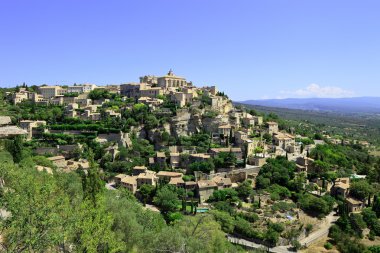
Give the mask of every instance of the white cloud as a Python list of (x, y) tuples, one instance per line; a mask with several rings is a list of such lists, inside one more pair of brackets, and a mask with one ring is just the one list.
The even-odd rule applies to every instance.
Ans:
[(337, 98), (348, 97), (352, 97), (356, 94), (352, 91), (343, 89), (343, 88), (338, 87), (334, 86), (321, 86), (317, 84), (311, 84), (305, 88), (296, 90), (294, 91), (281, 91), (281, 98), (289, 97), (304, 98)]

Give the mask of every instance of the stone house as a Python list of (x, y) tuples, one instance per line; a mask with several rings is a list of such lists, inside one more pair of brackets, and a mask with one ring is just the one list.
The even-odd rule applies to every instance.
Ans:
[(230, 178), (228, 177), (215, 176), (210, 180), (214, 181), (218, 188), (218, 190), (225, 189), (223, 188), (228, 188), (232, 187), (232, 183)]
[(115, 176), (114, 179), (115, 184), (119, 186), (120, 184), (121, 186), (121, 180), (127, 176), (126, 174), (119, 174)]
[(191, 190), (191, 191), (196, 189), (197, 185), (197, 182), (193, 181), (189, 181), (185, 182), (185, 189), (187, 190)]
[(263, 123), (263, 117), (261, 116), (253, 116), (253, 118), (256, 126), (257, 125), (262, 125)]
[(143, 76), (139, 78), (140, 82), (140, 83), (144, 83), (152, 85), (157, 85), (158, 83), (157, 77), (153, 75), (146, 75), (144, 76)]
[(39, 94), (41, 94), (45, 99), (49, 99), (61, 95), (61, 96), (67, 92), (67, 90), (62, 88), (63, 87), (57, 86), (40, 86), (38, 89)]
[(154, 110), (163, 103), (163, 100), (161, 99), (146, 97), (141, 97), (138, 99), (138, 103), (142, 103), (148, 106)]
[(242, 159), (243, 155), (242, 153), (242, 149), (240, 147), (238, 148), (234, 147), (236, 148), (211, 148), (210, 151), (211, 155), (214, 157), (218, 155), (219, 153), (223, 152), (227, 153), (230, 152), (234, 153), (237, 159)]
[(248, 133), (245, 131), (236, 131), (234, 134), (235, 140), (235, 144), (240, 146), (244, 144), (247, 141), (248, 137)]
[(174, 185), (174, 186), (183, 188), (185, 187), (185, 183), (183, 179), (181, 178), (183, 177), (172, 177), (169, 182), (168, 184), (170, 185)]
[(196, 162), (201, 162), (209, 160), (212, 157), (208, 154), (202, 153), (198, 153), (194, 154), (190, 154), (189, 158), (191, 163)]
[(337, 178), (332, 186), (330, 191), (331, 195), (336, 196), (340, 196), (343, 198), (347, 198), (349, 193), (350, 184), (350, 180), (347, 176), (347, 178)]
[(81, 84), (83, 85), (78, 85), (70, 86), (67, 88), (67, 92), (70, 93), (77, 93), (81, 94), (82, 93), (86, 93), (90, 92), (95, 89), (97, 88), (97, 86), (93, 84)]
[(216, 86), (206, 86), (199, 89), (202, 91), (203, 91), (203, 93), (209, 96), (210, 95), (214, 95), (214, 96), (216, 95), (218, 91)]
[(142, 173), (139, 174), (136, 179), (137, 185), (138, 190), (143, 184), (153, 185), (153, 186), (157, 184), (158, 179), (155, 172), (147, 170), (146, 172)]
[(20, 128), (25, 129), (23, 130), (27, 131), (27, 140), (31, 140), (34, 137), (40, 135), (45, 132), (45, 129), (40, 127), (46, 126), (46, 121), (41, 121), (25, 120), (21, 120), (20, 123)]
[(126, 83), (128, 84), (124, 84), (120, 85), (120, 93), (123, 97), (124, 96), (131, 98), (136, 98), (136, 99), (140, 97), (140, 88), (142, 87), (146, 87), (146, 84), (144, 83)]
[(206, 202), (216, 189), (217, 190), (218, 190), (218, 186), (214, 181), (210, 180), (199, 180), (197, 183), (197, 193), (199, 198), (200, 204)]
[(35, 103), (37, 103), (44, 102), (45, 100), (43, 96), (34, 92), (27, 91), (27, 89), (25, 88), (20, 88), (18, 92), (13, 93), (11, 99), (14, 105), (15, 105), (24, 101), (29, 100)]
[(170, 153), (170, 166), (173, 168), (179, 168), (180, 166), (180, 153)]
[(360, 212), (365, 208), (365, 204), (362, 201), (349, 197), (345, 199), (346, 205), (347, 203), (348, 212), (354, 212), (352, 213)]
[(301, 171), (306, 172), (313, 171), (314, 169), (314, 159), (306, 157), (298, 157), (296, 160), (296, 164), (299, 171), (300, 173)]
[(136, 193), (137, 189), (137, 183), (136, 178), (138, 177), (132, 176), (127, 175), (121, 179), (121, 186), (125, 187), (126, 188), (131, 192), (134, 194)]
[(11, 124), (11, 118), (8, 116), (0, 116), (0, 138), (7, 138), (19, 135), (26, 135), (27, 133), (26, 131), (16, 126), (12, 125)]
[(183, 174), (183, 173), (176, 172), (164, 171), (159, 171), (156, 175), (158, 178), (159, 182), (165, 182), (169, 183), (170, 182), (172, 178), (181, 178), (182, 180)]
[(249, 156), (248, 158), (248, 162), (251, 166), (252, 165), (256, 166), (261, 167), (266, 164), (266, 158), (262, 157)]
[(147, 167), (143, 166), (134, 166), (132, 170), (132, 175), (137, 176), (142, 173), (148, 172), (147, 171)]
[(153, 157), (149, 158), (149, 165), (152, 166), (157, 166), (157, 165), (161, 168), (167, 167), (166, 166), (166, 157), (165, 152), (156, 152), (156, 155)]
[(144, 88), (141, 88), (140, 91), (140, 97), (144, 97), (157, 98), (159, 96), (164, 94), (162, 88), (158, 87), (152, 87), (148, 86)]
[(278, 123), (276, 122), (267, 122), (268, 129), (268, 133), (271, 134), (278, 133), (279, 131)]
[(229, 137), (231, 133), (231, 125), (227, 124), (225, 125), (220, 125), (218, 128), (218, 132), (219, 134), (224, 136), (225, 137)]
[(244, 117), (243, 116), (242, 121), (243, 126), (249, 129), (250, 129), (255, 126), (255, 122), (254, 118)]
[(171, 95), (171, 100), (176, 103), (179, 107), (183, 107), (188, 104), (190, 104), (193, 100), (193, 93), (179, 92), (173, 92)]
[(295, 145), (295, 138), (294, 136), (287, 133), (277, 132), (278, 133), (274, 133), (273, 138), (274, 144), (279, 147), (285, 150), (286, 150), (288, 146)]
[(297, 155), (301, 154), (301, 145), (300, 145), (296, 143), (291, 143), (291, 145), (287, 146), (286, 149), (287, 152)]

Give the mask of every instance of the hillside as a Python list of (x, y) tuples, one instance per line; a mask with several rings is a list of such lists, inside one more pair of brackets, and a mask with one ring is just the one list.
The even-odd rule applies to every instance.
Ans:
[(255, 100), (242, 101), (239, 103), (254, 105), (283, 108), (304, 110), (321, 111), (333, 112), (346, 113), (350, 114), (353, 113), (380, 113), (380, 98), (376, 97), (356, 97), (354, 98), (313, 98), (299, 99), (295, 98), (281, 99)]
[(380, 144), (380, 116), (375, 114), (369, 114), (353, 113), (349, 114), (343, 113), (322, 111), (304, 110), (262, 106), (239, 103), (235, 103), (235, 105), (239, 105), (256, 110), (259, 112), (267, 114), (272, 112), (276, 114), (281, 118), (288, 121), (292, 121), (295, 125), (301, 122), (307, 122), (313, 125), (313, 128), (322, 131), (327, 131), (337, 135), (346, 136), (349, 138), (363, 139), (376, 144)]

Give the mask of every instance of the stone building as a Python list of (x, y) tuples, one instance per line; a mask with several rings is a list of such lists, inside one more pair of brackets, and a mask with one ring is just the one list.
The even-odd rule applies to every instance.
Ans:
[(183, 173), (176, 172), (164, 171), (159, 171), (157, 174), (157, 175), (159, 182), (164, 182), (168, 183), (174, 178), (178, 178), (182, 179), (183, 175)]
[(25, 120), (21, 120), (20, 123), (20, 127), (26, 131), (27, 131), (27, 140), (31, 140), (34, 136), (39, 135), (41, 135), (44, 131), (45, 133), (45, 129), (43, 129), (43, 126), (46, 126), (46, 121), (41, 121)]
[(273, 140), (275, 145), (285, 150), (286, 150), (288, 146), (295, 145), (295, 137), (287, 133), (277, 132), (278, 133), (274, 133)]
[(27, 89), (25, 88), (20, 88), (18, 92), (13, 93), (11, 98), (14, 105), (15, 105), (22, 102), (23, 101), (27, 101), (27, 100), (31, 101), (35, 103), (40, 103), (45, 102), (45, 100), (43, 96), (34, 92), (27, 91)]
[(77, 93), (81, 94), (82, 93), (86, 93), (90, 92), (96, 88), (97, 88), (97, 86), (93, 84), (81, 84), (83, 85), (78, 85), (70, 86), (67, 88), (67, 92), (70, 93)]
[(158, 82), (158, 86), (166, 90), (174, 90), (177, 88), (179, 88), (187, 86), (187, 83), (185, 78), (181, 77), (175, 75), (172, 70), (169, 70), (168, 74), (164, 76), (160, 77), (158, 77), (157, 82)]
[(145, 75), (145, 76), (138, 78), (140, 79), (140, 83), (144, 83), (152, 85), (156, 85), (158, 84), (158, 80), (156, 76), (150, 75)]
[(365, 206), (364, 202), (361, 201), (350, 197), (349, 197), (345, 199), (346, 205), (347, 203), (348, 212), (352, 212), (354, 213), (361, 212)]
[(126, 188), (131, 192), (134, 194), (136, 193), (137, 189), (137, 181), (135, 176), (131, 176), (127, 175), (121, 179), (121, 185)]
[(48, 99), (65, 94), (67, 91), (68, 90), (61, 88), (63, 87), (57, 86), (41, 86), (38, 88), (39, 94), (40, 94), (46, 99)]
[(218, 185), (212, 180), (199, 180), (197, 183), (197, 191), (200, 203), (202, 204), (202, 203), (206, 202), (216, 189), (217, 191), (218, 189)]
[(276, 122), (267, 122), (268, 130), (269, 134), (279, 133), (277, 132), (279, 132), (278, 123)]
[(340, 196), (343, 198), (344, 198), (348, 197), (350, 185), (350, 180), (347, 176), (347, 178), (337, 178), (334, 183), (330, 191), (331, 195), (336, 196)]

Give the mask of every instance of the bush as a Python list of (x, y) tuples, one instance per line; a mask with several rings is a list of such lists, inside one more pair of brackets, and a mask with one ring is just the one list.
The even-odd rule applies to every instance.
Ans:
[(214, 210), (213, 209), (210, 213), (214, 216), (215, 220), (220, 224), (223, 231), (227, 233), (231, 233), (234, 231), (235, 225), (235, 219), (227, 213), (225, 212)]
[(328, 250), (330, 250), (334, 247), (333, 246), (330, 242), (328, 242), (324, 244), (324, 248)]
[(306, 212), (312, 215), (320, 217), (324, 217), (325, 216), (331, 212), (333, 208), (333, 203), (330, 198), (326, 198), (326, 200), (322, 198), (319, 198), (309, 194), (304, 194), (304, 195), (300, 197), (299, 202), (302, 209)]

